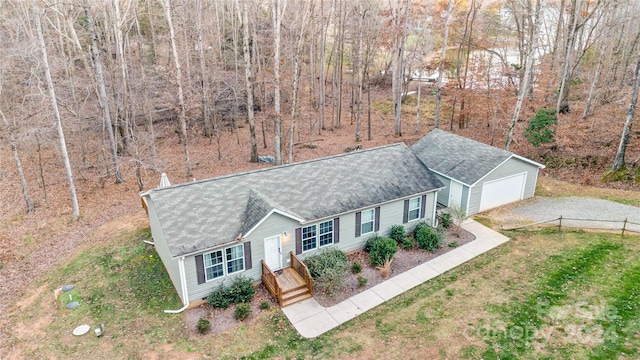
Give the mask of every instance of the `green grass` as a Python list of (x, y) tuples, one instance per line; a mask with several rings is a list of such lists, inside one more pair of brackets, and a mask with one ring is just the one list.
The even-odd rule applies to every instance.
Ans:
[[(157, 353), (162, 358), (179, 358), (187, 356), (212, 356), (223, 359), (381, 358), (532, 359), (622, 359), (639, 357), (640, 311), (640, 237), (596, 233), (544, 231), (536, 232), (519, 231), (509, 232), (513, 240), (401, 295), (369, 311), (315, 339), (302, 339), (279, 309), (271, 309), (225, 332), (203, 336), (185, 326), (185, 314), (167, 315), (161, 310), (180, 308), (180, 302), (154, 249), (141, 241), (150, 237), (147, 229), (93, 247), (75, 257), (45, 278), (42, 284), (47, 290), (12, 319), (17, 324), (40, 324), (37, 346), (20, 345), (26, 358), (101, 358), (105, 357), (143, 359)], [(102, 339), (87, 335), (75, 339), (70, 333), (77, 325), (106, 323), (106, 335)], [(68, 283), (75, 284), (74, 290), (61, 296), (52, 307), (50, 290)], [(75, 311), (63, 308), (70, 296), (81, 305)]]

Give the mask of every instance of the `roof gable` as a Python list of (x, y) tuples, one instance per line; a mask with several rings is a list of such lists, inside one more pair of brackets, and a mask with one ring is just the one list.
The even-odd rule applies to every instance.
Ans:
[(516, 157), (521, 160), (529, 162), (540, 167), (544, 167), (537, 163), (504, 150), (438, 129), (434, 129), (414, 144), (410, 148), (423, 163), (436, 172), (471, 186), (512, 157)]
[(436, 190), (443, 186), (403, 143), (386, 146), (297, 163), (188, 183), (147, 191), (148, 197), (152, 202), (171, 253), (175, 257), (194, 253), (231, 241), (240, 235), (250, 231), (271, 213), (276, 212), (303, 222), (329, 217), (420, 193)]

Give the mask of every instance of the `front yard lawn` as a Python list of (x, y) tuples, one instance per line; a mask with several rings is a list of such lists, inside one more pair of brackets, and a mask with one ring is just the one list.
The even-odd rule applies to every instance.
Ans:
[[(279, 309), (273, 307), (225, 332), (213, 335), (202, 335), (186, 321), (184, 314), (170, 315), (161, 312), (166, 308), (179, 308), (180, 303), (154, 250), (143, 245), (141, 240), (148, 237), (148, 232), (136, 233), (87, 250), (44, 278), (39, 288), (32, 290), (18, 306), (20, 310), (10, 319), (14, 337), (9, 340), (16, 352), (26, 358), (196, 358), (295, 358), (514, 359), (607, 359), (639, 357), (640, 335), (640, 237), (578, 232), (509, 232), (513, 240), (397, 297), (314, 340), (303, 339), (295, 332)], [(69, 282), (76, 286), (73, 299), (79, 301), (80, 308), (71, 311), (53, 300), (53, 289)], [(85, 323), (95, 326), (105, 321), (107, 334), (99, 339), (91, 334), (75, 337), (70, 333), (75, 326)]]

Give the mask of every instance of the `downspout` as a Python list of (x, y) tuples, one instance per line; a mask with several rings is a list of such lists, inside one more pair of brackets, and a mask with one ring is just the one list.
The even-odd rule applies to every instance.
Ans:
[(150, 245), (155, 246), (155, 243), (147, 240), (143, 240), (143, 242)]
[(435, 192), (433, 193), (434, 199), (433, 204), (432, 223), (431, 225), (432, 227), (437, 226), (436, 210), (437, 208), (437, 192)]
[(183, 307), (177, 310), (164, 310), (164, 313), (171, 314), (177, 314), (182, 312), (189, 307), (189, 300), (184, 265), (184, 256), (178, 259), (178, 264), (180, 276), (182, 292), (184, 299), (183, 301), (184, 305)]

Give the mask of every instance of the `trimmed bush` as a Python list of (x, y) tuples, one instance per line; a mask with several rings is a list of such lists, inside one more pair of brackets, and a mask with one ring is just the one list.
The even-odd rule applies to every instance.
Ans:
[(357, 278), (358, 284), (359, 287), (363, 287), (367, 285), (368, 279), (364, 277), (359, 275)]
[(197, 323), (196, 326), (197, 330), (200, 334), (204, 334), (208, 332), (210, 330), (211, 326), (211, 324), (209, 320), (205, 318), (200, 318)]
[(370, 252), (372, 247), (373, 247), (373, 244), (379, 241), (379, 240), (383, 238), (377, 234), (373, 234), (375, 235), (370, 236), (367, 240), (364, 247), (364, 250), (368, 253)]
[(397, 242), (390, 238), (379, 238), (374, 242), (372, 243), (370, 248), (369, 255), (369, 261), (371, 265), (376, 266), (381, 266), (386, 262), (391, 260), (397, 251), (398, 247)]
[(318, 254), (309, 257), (304, 261), (308, 268), (310, 273), (318, 287), (330, 295), (336, 294), (339, 290), (343, 288), (347, 272), (348, 262), (345, 254), (337, 248), (325, 249)]
[(246, 319), (250, 316), (252, 311), (251, 310), (250, 306), (246, 303), (239, 303), (238, 305), (237, 303), (234, 313), (234, 318), (237, 320), (241, 321)]
[(362, 268), (362, 264), (358, 262), (353, 262), (351, 266), (351, 273), (354, 274), (358, 274), (361, 272)]
[(401, 247), (406, 250), (410, 250), (414, 248), (415, 246), (415, 240), (412, 234), (408, 236), (403, 238), (403, 239), (400, 244)]
[(399, 245), (405, 237), (406, 233), (403, 225), (393, 225), (390, 230), (390, 238), (394, 239)]
[(440, 247), (443, 238), (444, 232), (441, 228), (437, 229), (433, 229), (427, 225), (423, 226), (420, 226), (417, 228), (415, 236), (418, 246), (422, 249), (430, 251), (433, 251)]
[(255, 290), (250, 279), (240, 275), (235, 278), (229, 288), (225, 288), (223, 282), (209, 295), (208, 300), (209, 303), (212, 307), (225, 309), (229, 307), (230, 304), (235, 303), (249, 303), (255, 293)]
[(260, 309), (262, 310), (266, 310), (270, 308), (270, 305), (268, 301), (262, 301), (259, 306)]

